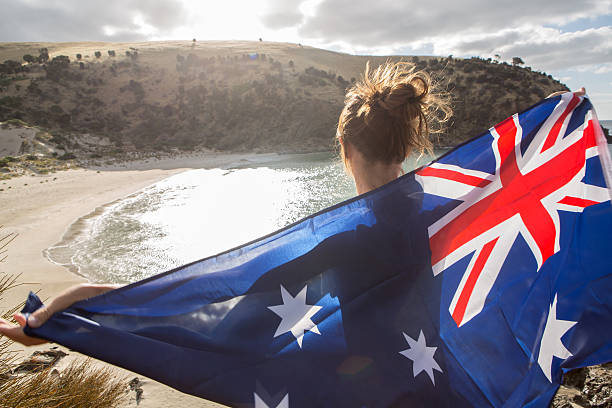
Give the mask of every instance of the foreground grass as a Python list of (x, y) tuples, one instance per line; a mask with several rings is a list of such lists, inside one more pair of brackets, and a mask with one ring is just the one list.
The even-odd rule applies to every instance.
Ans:
[(126, 382), (116, 379), (112, 369), (95, 367), (90, 359), (74, 362), (61, 372), (55, 369), (47, 368), (37, 373), (18, 376), (8, 376), (0, 380), (0, 407), (30, 407), (34, 408), (51, 407), (63, 408), (74, 407), (87, 407), (98, 408), (117, 407), (123, 401), (127, 394)]
[[(73, 362), (66, 368), (59, 371), (51, 367), (41, 367), (26, 374), (15, 374), (16, 360), (15, 352), (10, 350), (10, 340), (0, 337), (0, 407), (27, 408), (39, 408), (48, 407), (59, 408), (80, 407), (103, 408), (118, 407), (127, 397), (127, 383), (125, 378), (117, 378), (116, 373), (110, 368), (101, 368), (91, 360), (77, 360)], [(5, 274), (0, 274), (0, 298), (9, 290), (18, 285), (17, 277), (13, 277)], [(0, 263), (6, 258), (6, 247), (15, 238), (14, 234), (0, 234)], [(2, 318), (11, 319), (14, 312), (23, 306), (17, 304), (14, 308), (3, 313)]]

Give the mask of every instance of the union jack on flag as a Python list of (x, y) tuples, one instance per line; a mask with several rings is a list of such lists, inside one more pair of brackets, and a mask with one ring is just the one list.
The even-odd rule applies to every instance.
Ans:
[[(73, 305), (38, 329), (26, 328), (26, 333), (55, 341), (83, 353), (142, 374), (190, 394), (238, 407), (548, 407), (565, 370), (612, 361), (612, 243), (611, 168), (609, 151), (589, 98), (566, 93), (518, 113), (431, 163), (380, 188), (324, 210), (258, 240)], [(23, 311), (32, 312), (42, 304), (32, 293)]]
[[(581, 212), (587, 207), (610, 200), (610, 190), (606, 187), (590, 184), (584, 181), (587, 160), (598, 155), (597, 134), (601, 132), (591, 110), (573, 111), (585, 99), (566, 92), (560, 99), (555, 109), (538, 128), (528, 135), (523, 135), (523, 125), (517, 113), (489, 130), (495, 163), (494, 174), (441, 162), (434, 163), (416, 174), (425, 192), (457, 200), (462, 203), (428, 227), (432, 259), (433, 273), (437, 275), (468, 254), (473, 254), (448, 309), (458, 326), (466, 323), (481, 311), (507, 257), (519, 233), (526, 242), (537, 263), (538, 271), (546, 260), (560, 250), (560, 211)], [(571, 122), (575, 113), (581, 123)], [(531, 139), (527, 145), (522, 141), (524, 136)], [(523, 119), (529, 127), (530, 116)], [(602, 154), (608, 153), (604, 146)]]

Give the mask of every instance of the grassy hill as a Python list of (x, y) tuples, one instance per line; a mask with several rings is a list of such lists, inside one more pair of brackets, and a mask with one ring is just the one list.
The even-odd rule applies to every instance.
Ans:
[[(387, 57), (355, 56), (287, 43), (225, 41), (193, 42), (172, 41), (136, 43), (0, 43), (0, 89), (0, 121), (19, 119), (50, 132), (49, 142), (67, 151), (104, 155), (108, 152), (206, 148), (239, 151), (318, 151), (331, 149), (337, 120), (342, 107), (345, 90), (363, 71), (367, 60), (375, 66), (387, 60), (407, 60), (431, 73), (453, 96), (455, 117), (447, 132), (439, 137), (438, 144), (446, 146), (457, 144), (475, 135), (515, 112), (525, 109), (553, 92), (567, 88), (550, 76), (523, 68), (478, 58), (460, 59), (449, 57)], [(92, 138), (98, 137), (106, 143), (91, 143)]]

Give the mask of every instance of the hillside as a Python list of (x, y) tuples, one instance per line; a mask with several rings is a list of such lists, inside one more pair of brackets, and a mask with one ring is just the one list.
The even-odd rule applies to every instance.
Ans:
[(287, 43), (221, 41), (196, 43), (172, 41), (140, 43), (0, 43), (0, 89), (0, 121), (18, 119), (49, 132), (46, 141), (64, 151), (93, 156), (122, 152), (204, 148), (238, 151), (320, 151), (332, 148), (336, 122), (341, 109), (346, 88), (362, 73), (367, 60), (376, 66), (388, 59), (404, 59), (431, 73), (452, 95), (455, 113), (454, 121), (436, 143), (444, 146), (455, 145), (473, 136), (513, 113), (525, 109), (553, 92), (567, 88), (552, 77), (523, 68), (476, 58), (460, 59), (449, 57), (385, 57), (355, 56)]

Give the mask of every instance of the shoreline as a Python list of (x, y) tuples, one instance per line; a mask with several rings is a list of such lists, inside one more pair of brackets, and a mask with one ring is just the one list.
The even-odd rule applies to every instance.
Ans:
[[(0, 181), (0, 226), (0, 234), (17, 233), (16, 237), (7, 249), (7, 258), (0, 265), (0, 273), (19, 276), (20, 285), (8, 291), (0, 301), (0, 307), (4, 310), (14, 307), (25, 300), (29, 291), (38, 291), (43, 300), (50, 298), (72, 285), (87, 282), (85, 278), (69, 271), (66, 267), (50, 261), (44, 254), (46, 250), (62, 242), (74, 224), (110, 204), (135, 193), (150, 185), (176, 174), (196, 168), (221, 168), (273, 162), (288, 156), (276, 154), (257, 154), (213, 153), (206, 152), (153, 160), (149, 159), (97, 167), (73, 169), (42, 175), (26, 175)], [(180, 405), (184, 407), (220, 406), (201, 399), (187, 395), (156, 382), (145, 378), (143, 387), (146, 398), (138, 405), (142, 407), (163, 407)], [(22, 358), (36, 350), (48, 349), (49, 345), (27, 348), (13, 344), (10, 348)], [(59, 364), (59, 369), (80, 354), (63, 349), (71, 355)], [(117, 375), (144, 377), (116, 367)], [(136, 406), (132, 398), (125, 406)]]

